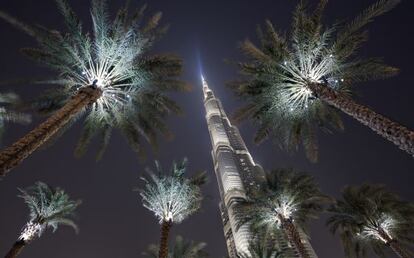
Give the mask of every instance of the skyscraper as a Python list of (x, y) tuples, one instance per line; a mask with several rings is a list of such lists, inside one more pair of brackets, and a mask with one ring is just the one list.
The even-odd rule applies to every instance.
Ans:
[(232, 125), (223, 109), (220, 101), (214, 95), (204, 78), (202, 78), (204, 97), (204, 101), (206, 112), (206, 118), (211, 139), (212, 145), (212, 156), (221, 198), (220, 209), (223, 220), (224, 232), (230, 257), (234, 258), (243, 253), (248, 253), (249, 240), (253, 239), (248, 224), (243, 225), (237, 231), (237, 220), (234, 214), (235, 206), (239, 203), (246, 200), (249, 195), (259, 187), (258, 180), (264, 180), (264, 174), (262, 168), (254, 162), (237, 128)]
[[(239, 227), (238, 219), (235, 215), (234, 211), (238, 205), (254, 195), (260, 188), (261, 183), (265, 179), (264, 172), (260, 165), (255, 163), (244, 142), (237, 128), (231, 124), (225, 112), (219, 99), (218, 100), (202, 75), (202, 80), (207, 123), (212, 145), (212, 157), (216, 176), (219, 188), (221, 201), (219, 205), (223, 223), (224, 233), (230, 258), (237, 258), (244, 254), (249, 255), (249, 242), (252, 240), (253, 236), (250, 230), (250, 225), (247, 223)], [(303, 233), (303, 240), (312, 258), (317, 258), (305, 235)], [(286, 245), (286, 241), (278, 240), (277, 245), (282, 248), (290, 248)]]

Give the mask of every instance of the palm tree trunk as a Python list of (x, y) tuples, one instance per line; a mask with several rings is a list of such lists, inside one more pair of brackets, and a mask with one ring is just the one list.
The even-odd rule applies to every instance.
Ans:
[(394, 240), (393, 240), (388, 243), (388, 244), (390, 247), (394, 252), (394, 253), (398, 255), (398, 257), (403, 258), (410, 258), (408, 254), (403, 250), (398, 241)]
[(0, 176), (3, 176), (12, 169), (18, 165), (44, 143), (49, 139), (65, 125), (75, 116), (84, 109), (84, 108), (93, 103), (102, 95), (102, 91), (96, 87), (90, 86), (80, 89), (76, 95), (64, 105), (61, 109), (56, 112), (44, 122), (12, 145), (1, 152), (0, 153)]
[(357, 103), (350, 98), (338, 93), (329, 87), (322, 84), (313, 83), (308, 85), (309, 89), (313, 92), (316, 97), (330, 105), (340, 110), (354, 118), (363, 124), (367, 126), (380, 135), (395, 144), (401, 149), (414, 156), (414, 131), (411, 130), (375, 112), (367, 107)]
[(160, 241), (159, 258), (167, 258), (168, 256), (168, 242), (170, 230), (172, 226), (172, 222), (170, 221), (163, 221), (161, 227), (161, 237)]
[(302, 241), (302, 239), (296, 227), (292, 222), (291, 220), (287, 219), (285, 219), (282, 215), (278, 214), (279, 219), (281, 223), (282, 228), (286, 234), (291, 245), (291, 246), (295, 247), (301, 258), (310, 258), (310, 256), (307, 251), (305, 246)]
[(13, 246), (6, 255), (5, 258), (14, 258), (18, 256), (26, 245), (26, 242), (23, 240), (19, 240), (15, 242)]
[(381, 237), (385, 241), (386, 245), (390, 247), (398, 257), (403, 258), (410, 258), (410, 256), (405, 252), (396, 239), (392, 239), (390, 235), (384, 230), (380, 228), (378, 232)]

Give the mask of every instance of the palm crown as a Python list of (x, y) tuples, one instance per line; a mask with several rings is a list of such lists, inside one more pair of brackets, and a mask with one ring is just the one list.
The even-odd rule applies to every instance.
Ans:
[(266, 21), (265, 30), (259, 28), (258, 33), (260, 41), (258, 46), (248, 40), (241, 44), (241, 49), (249, 57), (249, 61), (239, 63), (240, 70), (245, 76), (245, 80), (233, 82), (229, 86), (233, 88), (238, 95), (248, 100), (248, 104), (237, 112), (236, 119), (241, 120), (250, 117), (259, 123), (260, 127), (255, 136), (255, 141), (259, 143), (270, 136), (275, 136), (282, 147), (288, 150), (296, 149), (302, 141), (308, 157), (311, 161), (316, 161), (318, 152), (316, 132), (315, 127), (343, 129), (343, 124), (336, 110), (320, 100), (308, 86), (315, 83), (322, 84), (340, 94), (348, 95), (352, 92), (350, 86), (362, 81), (385, 78), (396, 74), (397, 69), (386, 65), (379, 59), (372, 58), (366, 59), (354, 58), (355, 54), (359, 48), (367, 39), (367, 32), (361, 29), (375, 17), (393, 8), (400, 0), (381, 0), (363, 12), (348, 24), (339, 23), (331, 27), (324, 27), (321, 20), (327, 0), (321, 0), (314, 12), (309, 12), (306, 1), (301, 1), (294, 12), (291, 32), (288, 38), (278, 33), (270, 21)]
[[(304, 258), (311, 257), (306, 246), (306, 222), (312, 218), (317, 218), (320, 212), (323, 211), (324, 205), (331, 199), (323, 195), (311, 176), (299, 173), (291, 169), (283, 169), (266, 172), (266, 180), (262, 188), (264, 190), (252, 199), (245, 203), (240, 204), (235, 211), (235, 215), (238, 219), (237, 227), (249, 222), (253, 232), (263, 232), (263, 230), (274, 231), (276, 235), (283, 234), (278, 239), (278, 243), (288, 243), (291, 248), (299, 253)], [(292, 251), (286, 248), (282, 251)]]
[(145, 185), (140, 194), (142, 198), (144, 207), (153, 212), (158, 219), (160, 223), (165, 221), (175, 223), (180, 223), (189, 216), (199, 210), (202, 198), (200, 187), (206, 180), (205, 174), (202, 173), (193, 178), (185, 178), (184, 175), (186, 170), (187, 160), (185, 159), (180, 163), (178, 164), (174, 162), (170, 175), (162, 175), (162, 170), (158, 162), (156, 162), (157, 174), (156, 174), (149, 169), (147, 178), (143, 178)]
[(142, 26), (142, 21), (144, 17), (145, 6), (130, 15), (128, 4), (119, 10), (114, 20), (110, 22), (105, 0), (93, 0), (91, 11), (93, 26), (92, 36), (88, 33), (84, 33), (82, 24), (66, 0), (56, 0), (59, 9), (64, 16), (67, 32), (63, 33), (40, 26), (30, 26), (19, 21), (4, 12), (0, 12), (1, 17), (35, 38), (40, 48), (33, 48), (23, 49), (23, 53), (57, 72), (58, 76), (53, 79), (39, 82), (59, 86), (49, 91), (35, 103), (35, 107), (44, 113), (54, 111), (61, 107), (82, 88), (92, 86), (100, 90), (101, 96), (84, 112), (86, 117), (84, 130), (77, 149), (77, 154), (82, 154), (93, 136), (100, 132), (102, 133), (102, 150), (104, 150), (110, 138), (112, 127), (118, 127), (124, 133), (134, 150), (141, 153), (139, 135), (144, 136), (151, 144), (156, 145), (156, 133), (160, 132), (168, 136), (170, 133), (162, 120), (168, 112), (179, 112), (178, 106), (171, 100), (161, 93), (166, 90), (182, 90), (187, 89), (187, 85), (175, 78), (181, 74), (182, 62), (178, 57), (167, 55), (147, 56), (148, 51), (159, 37), (163, 35), (167, 28), (159, 26), (162, 13), (157, 13), (149, 19), (147, 23)]
[(78, 232), (78, 228), (71, 218), (74, 214), (74, 212), (80, 203), (80, 201), (76, 201), (70, 200), (69, 196), (61, 188), (52, 188), (46, 184), (41, 182), (38, 182), (33, 186), (26, 189), (19, 189), (21, 193), (20, 197), (23, 198), (30, 211), (30, 221), (26, 226), (20, 238), (25, 241), (29, 241), (36, 237), (41, 235), (47, 227), (52, 227), (53, 231), (57, 230), (59, 225), (67, 225), (72, 227)]
[(280, 216), (284, 219), (289, 220), (299, 225), (304, 228), (307, 221), (312, 218), (316, 218), (323, 209), (323, 205), (329, 202), (330, 198), (323, 194), (318, 187), (311, 176), (297, 172), (292, 169), (280, 169), (266, 172), (266, 181), (263, 192), (254, 200), (246, 205), (242, 205), (238, 211), (240, 217), (246, 217), (240, 221), (251, 221), (253, 227), (262, 227), (281, 228)]
[[(182, 236), (177, 236), (175, 239), (175, 243), (173, 247), (171, 252), (169, 253), (168, 258), (207, 258), (208, 254), (204, 250), (207, 244), (203, 242), (198, 242), (185, 240)], [(150, 257), (157, 258), (158, 254), (159, 247), (153, 244), (148, 247), (147, 252), (143, 253), (146, 257)]]
[(5, 122), (10, 122), (21, 123), (25, 124), (31, 122), (31, 118), (29, 115), (14, 111), (13, 109), (16, 105), (20, 103), (20, 99), (17, 95), (13, 93), (9, 93), (3, 94), (0, 93), (0, 139), (5, 127)]
[(329, 227), (333, 233), (339, 232), (347, 255), (360, 257), (364, 256), (368, 247), (371, 246), (375, 253), (379, 255), (384, 255), (385, 248), (393, 242), (397, 242), (405, 246), (410, 245), (414, 242), (413, 228), (414, 218), (414, 205), (408, 203), (403, 201), (395, 194), (390, 192), (382, 185), (368, 185), (366, 184), (359, 187), (346, 187), (343, 192), (343, 198), (330, 208), (332, 215), (328, 222)]

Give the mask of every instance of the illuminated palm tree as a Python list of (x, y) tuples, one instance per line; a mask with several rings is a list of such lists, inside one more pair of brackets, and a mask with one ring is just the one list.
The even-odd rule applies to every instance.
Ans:
[(5, 257), (6, 258), (13, 258), (18, 256), (21, 252), (23, 248), (36, 238), (41, 236), (48, 227), (52, 228), (54, 233), (57, 230), (59, 225), (65, 225), (73, 227), (77, 233), (78, 228), (74, 222), (69, 218), (73, 216), (75, 210), (81, 202), (70, 200), (68, 195), (61, 188), (52, 188), (44, 183), (39, 182), (25, 190), (19, 189), (21, 193), (20, 197), (23, 198), (30, 211), (30, 220), (24, 227), (18, 239)]
[(294, 12), (291, 37), (287, 38), (279, 34), (270, 21), (266, 22), (265, 30), (259, 29), (260, 46), (247, 40), (241, 44), (242, 51), (249, 57), (248, 61), (238, 63), (244, 78), (229, 85), (237, 94), (249, 103), (236, 113), (236, 121), (251, 118), (260, 125), (254, 140), (259, 143), (269, 137), (275, 137), (286, 150), (295, 150), (302, 143), (309, 159), (315, 162), (318, 157), (317, 134), (316, 129), (319, 127), (325, 129), (332, 127), (336, 129), (343, 129), (343, 124), (338, 112), (339, 110), (349, 115), (390, 141), (409, 154), (414, 155), (414, 132), (373, 111), (367, 107), (356, 103), (351, 97), (352, 87), (357, 83), (375, 79), (382, 79), (395, 75), (399, 70), (386, 65), (378, 58), (361, 59), (355, 56), (362, 43), (367, 42), (367, 33), (363, 28), (378, 16), (394, 8), (401, 1), (397, 0), (381, 0), (367, 9), (348, 24), (339, 24), (328, 28), (322, 25), (321, 18), (327, 0), (321, 0), (314, 12), (309, 13), (305, 1), (301, 1)]
[(168, 254), (168, 239), (170, 230), (173, 224), (180, 223), (188, 217), (199, 210), (202, 198), (200, 186), (206, 182), (206, 177), (205, 173), (201, 173), (192, 178), (188, 178), (184, 177), (188, 159), (184, 159), (180, 164), (174, 162), (170, 175), (164, 175), (158, 162), (156, 162), (157, 174), (149, 170), (148, 172), (149, 176), (143, 179), (145, 183), (145, 187), (140, 192), (143, 202), (144, 207), (153, 212), (158, 219), (161, 226), (161, 237), (159, 253), (159, 258), (167, 258)]
[(413, 245), (414, 241), (414, 205), (403, 201), (396, 194), (389, 192), (383, 185), (372, 185), (367, 184), (360, 186), (350, 186), (345, 188), (343, 192), (343, 198), (329, 209), (332, 214), (327, 223), (332, 233), (338, 232), (342, 240), (347, 257), (365, 257), (366, 252), (369, 247), (378, 255), (383, 257), (385, 249), (390, 248), (400, 257), (405, 258), (414, 257), (414, 253), (408, 252), (407, 247)]
[(92, 9), (93, 33), (84, 33), (82, 25), (66, 0), (55, 0), (67, 26), (67, 32), (63, 33), (40, 26), (31, 26), (19, 21), (0, 10), (0, 17), (36, 39), (40, 48), (22, 49), (26, 55), (57, 72), (58, 76), (52, 80), (39, 81), (36, 83), (53, 84), (57, 87), (47, 92), (35, 105), (40, 111), (53, 114), (50, 118), (10, 147), (0, 153), (0, 175), (4, 175), (64, 127), (69, 125), (82, 115), (86, 117), (83, 133), (75, 153), (82, 155), (94, 135), (101, 134), (101, 147), (98, 158), (102, 156), (103, 152), (108, 144), (113, 128), (118, 128), (126, 137), (132, 148), (143, 155), (140, 140), (141, 136), (156, 147), (156, 136), (158, 132), (170, 137), (170, 132), (165, 124), (164, 119), (168, 113), (181, 111), (177, 105), (164, 94), (167, 90), (186, 90), (189, 86), (177, 79), (182, 70), (182, 60), (174, 56), (166, 55), (148, 56), (148, 52), (156, 41), (166, 32), (166, 27), (160, 27), (161, 13), (157, 13), (149, 19), (147, 23), (142, 25), (145, 7), (130, 15), (128, 4), (119, 10), (113, 22), (109, 21), (105, 0), (92, 0)]
[(8, 93), (4, 94), (0, 93), (0, 140), (5, 130), (5, 123), (8, 122), (12, 122), (16, 123), (27, 124), (31, 122), (31, 118), (29, 115), (14, 111), (15, 106), (19, 104), (20, 104), (20, 99), (16, 94), (12, 93)]
[(266, 172), (266, 182), (263, 188), (263, 192), (256, 197), (245, 204), (240, 206), (236, 211), (236, 215), (240, 220), (240, 225), (250, 221), (253, 232), (259, 232), (265, 229), (270, 230), (281, 230), (285, 235), (291, 246), (299, 253), (300, 257), (305, 258), (310, 257), (305, 245), (304, 244), (305, 231), (308, 220), (317, 218), (323, 210), (323, 206), (331, 200), (321, 192), (311, 176), (296, 172), (291, 169), (282, 169)]
[[(168, 258), (207, 258), (208, 254), (204, 250), (207, 244), (203, 242), (185, 241), (182, 236), (177, 236), (175, 240), (175, 244), (171, 251), (168, 255)], [(148, 247), (147, 252), (143, 253), (146, 257), (158, 258), (159, 246), (153, 244)]]

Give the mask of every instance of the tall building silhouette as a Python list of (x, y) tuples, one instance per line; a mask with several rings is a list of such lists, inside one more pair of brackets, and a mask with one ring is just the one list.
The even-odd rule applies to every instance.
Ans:
[[(230, 258), (238, 258), (242, 255), (249, 255), (249, 244), (253, 237), (248, 222), (240, 227), (239, 218), (235, 216), (235, 208), (259, 191), (261, 183), (265, 180), (264, 172), (261, 166), (255, 163), (243, 140), (237, 127), (233, 126), (229, 120), (225, 112), (219, 99), (217, 99), (202, 75), (202, 80), (207, 123), (212, 145), (212, 157), (220, 194), (221, 201), (219, 205), (223, 223), (224, 233)], [(283, 249), (290, 248), (283, 235), (277, 239), (275, 244)], [(302, 232), (302, 234), (311, 258), (317, 258), (305, 235)], [(299, 257), (295, 255), (292, 257)]]

